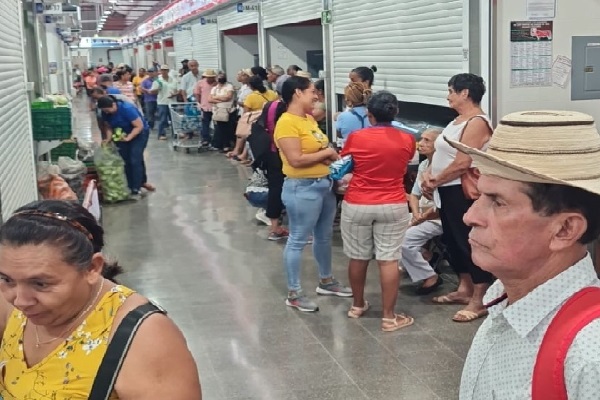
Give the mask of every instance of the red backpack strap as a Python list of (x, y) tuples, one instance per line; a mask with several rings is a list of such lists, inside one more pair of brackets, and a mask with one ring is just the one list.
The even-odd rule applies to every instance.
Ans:
[(560, 309), (557, 314), (552, 320), (544, 336), (538, 352), (533, 374), (532, 389), (532, 400), (568, 400), (564, 374), (564, 364), (569, 349), (578, 333), (590, 323), (600, 317), (600, 287), (589, 287), (583, 289), (571, 297)]

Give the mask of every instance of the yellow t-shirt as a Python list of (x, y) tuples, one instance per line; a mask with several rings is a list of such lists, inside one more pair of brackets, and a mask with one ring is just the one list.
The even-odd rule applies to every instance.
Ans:
[[(317, 123), (312, 116), (300, 117), (286, 112), (281, 116), (276, 125), (274, 136), (276, 145), (278, 140), (284, 138), (296, 138), (300, 139), (303, 154), (308, 154), (315, 153), (328, 147), (329, 141), (327, 137), (319, 128)], [(283, 164), (283, 173), (290, 178), (321, 178), (330, 174), (329, 167), (320, 163), (309, 167), (299, 168), (292, 167), (288, 162), (284, 154), (280, 151)]]
[(141, 90), (141, 83), (149, 76), (140, 77), (136, 75), (133, 79), (132, 82), (135, 89), (135, 93), (137, 96), (141, 96), (143, 94)]
[(278, 94), (272, 90), (268, 90), (264, 93), (257, 92), (259, 91), (254, 91), (247, 96), (244, 102), (244, 107), (248, 107), (250, 111), (261, 111), (264, 105), (269, 101), (274, 101), (278, 99)]

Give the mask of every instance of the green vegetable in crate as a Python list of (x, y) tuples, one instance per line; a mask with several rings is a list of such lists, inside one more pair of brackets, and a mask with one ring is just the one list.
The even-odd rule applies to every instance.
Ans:
[(124, 140), (126, 135), (122, 128), (116, 127), (118, 128), (114, 128), (112, 136), (112, 140), (115, 142), (118, 142)]

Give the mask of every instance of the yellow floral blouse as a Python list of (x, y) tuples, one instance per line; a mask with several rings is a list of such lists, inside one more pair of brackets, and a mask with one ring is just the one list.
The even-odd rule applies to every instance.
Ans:
[[(0, 352), (0, 365), (4, 363), (4, 369), (0, 383), (0, 399), (7, 400), (84, 400), (88, 399), (96, 373), (108, 346), (110, 333), (117, 310), (134, 291), (122, 286), (116, 286), (101, 298), (94, 310), (63, 344), (58, 347), (39, 363), (29, 368), (24, 359), (22, 340), (24, 328), (27, 320), (21, 312), (14, 310), (10, 316), (2, 341)], [(117, 399), (115, 393), (110, 399)]]

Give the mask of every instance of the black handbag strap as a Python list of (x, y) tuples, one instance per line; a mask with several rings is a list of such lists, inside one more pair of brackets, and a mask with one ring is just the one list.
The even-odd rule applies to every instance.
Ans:
[(136, 308), (128, 313), (119, 325), (109, 345), (100, 365), (88, 400), (108, 400), (113, 391), (115, 383), (132, 342), (141, 324), (150, 316), (156, 313), (167, 314), (164, 310), (150, 302)]

